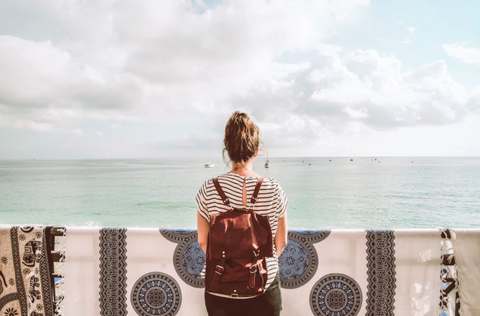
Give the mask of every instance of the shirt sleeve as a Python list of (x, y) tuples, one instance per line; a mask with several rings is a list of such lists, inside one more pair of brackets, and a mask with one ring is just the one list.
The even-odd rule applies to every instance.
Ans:
[(278, 218), (282, 218), (286, 213), (287, 212), (288, 200), (286, 195), (282, 187), (277, 183), (277, 205), (276, 209), (277, 209)]
[(207, 205), (207, 189), (208, 181), (206, 181), (201, 187), (198, 192), (195, 198), (195, 199), (197, 206), (198, 211), (203, 218), (208, 222), (210, 222), (210, 218)]

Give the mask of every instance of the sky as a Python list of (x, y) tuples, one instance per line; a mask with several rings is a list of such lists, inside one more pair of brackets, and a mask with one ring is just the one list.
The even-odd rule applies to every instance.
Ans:
[(0, 159), (94, 159), (184, 157), (220, 157), (225, 124), (232, 112), (239, 110), (247, 113), (260, 128), (263, 144), (261, 154), (273, 157), (397, 156), (480, 156), (480, 21), (475, 14), (480, 11), (480, 1), (342, 0), (222, 0), (164, 0), (160, 1), (72, 0), (5, 0), (0, 3)]

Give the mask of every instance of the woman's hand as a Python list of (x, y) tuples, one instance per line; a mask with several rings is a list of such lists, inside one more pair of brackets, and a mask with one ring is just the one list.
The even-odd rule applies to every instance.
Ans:
[(206, 254), (206, 252), (208, 240), (209, 224), (200, 214), (198, 210), (197, 211), (197, 224), (198, 242), (200, 246)]

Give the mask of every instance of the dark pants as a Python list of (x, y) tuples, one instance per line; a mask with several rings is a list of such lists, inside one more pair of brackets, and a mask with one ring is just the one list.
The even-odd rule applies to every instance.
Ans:
[(279, 273), (277, 273), (275, 279), (267, 290), (263, 295), (254, 298), (246, 299), (234, 299), (216, 296), (205, 292), (205, 301), (207, 310), (209, 316), (279, 316), (282, 308), (282, 301), (280, 287), (280, 282)]

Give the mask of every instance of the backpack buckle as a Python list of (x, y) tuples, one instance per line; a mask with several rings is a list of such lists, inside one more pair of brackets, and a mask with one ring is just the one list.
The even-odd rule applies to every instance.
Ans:
[(224, 270), (224, 267), (219, 265), (217, 265), (215, 269), (215, 272), (220, 275), (222, 275)]
[(252, 265), (249, 269), (251, 274), (252, 273), (253, 274), (257, 272), (258, 268), (257, 264)]

